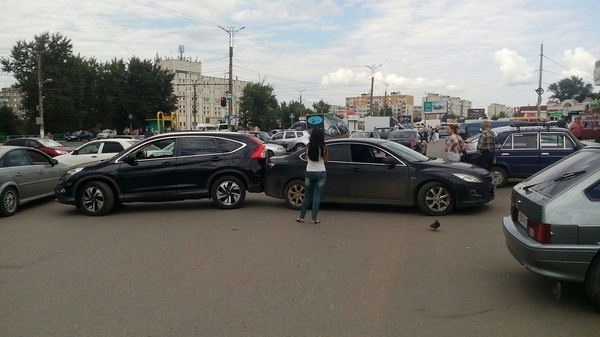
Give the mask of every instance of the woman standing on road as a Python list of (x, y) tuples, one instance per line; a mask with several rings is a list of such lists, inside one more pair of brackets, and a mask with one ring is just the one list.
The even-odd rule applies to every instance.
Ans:
[(328, 159), (328, 150), (324, 141), (324, 133), (323, 129), (318, 128), (312, 130), (309, 142), (306, 148), (307, 162), (305, 181), (304, 197), (301, 207), (300, 216), (295, 220), (300, 223), (303, 223), (309, 205), (311, 205), (312, 219), (311, 224), (317, 224), (321, 222), (316, 218), (319, 210), (321, 196), (326, 179), (326, 174), (325, 163)]
[(460, 157), (462, 150), (461, 146), (461, 142), (462, 138), (458, 134), (458, 127), (452, 123), (448, 128), (448, 135), (445, 140), (444, 150), (447, 154), (447, 161), (460, 161)]

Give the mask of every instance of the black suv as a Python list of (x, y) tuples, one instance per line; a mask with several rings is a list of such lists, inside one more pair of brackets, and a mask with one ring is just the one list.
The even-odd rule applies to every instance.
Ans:
[(262, 143), (254, 136), (232, 132), (199, 132), (193, 131), (161, 134), (147, 139), (121, 152), (111, 159), (103, 162), (73, 167), (64, 174), (55, 188), (55, 196), (59, 202), (74, 205), (87, 215), (97, 216), (109, 213), (116, 204), (128, 202), (153, 202), (208, 198), (218, 207), (224, 209), (231, 209), (240, 207), (245, 199), (246, 191), (259, 193), (263, 191), (263, 180), (266, 164), (266, 152)]

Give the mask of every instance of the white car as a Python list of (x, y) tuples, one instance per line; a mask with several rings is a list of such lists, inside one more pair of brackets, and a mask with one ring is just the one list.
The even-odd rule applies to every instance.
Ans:
[(305, 148), (309, 141), (310, 134), (306, 131), (288, 130), (284, 130), (286, 131), (279, 132), (275, 134), (271, 137), (271, 141), (282, 146), (289, 152), (293, 151), (297, 151)]
[(132, 139), (124, 139), (116, 138), (114, 139), (103, 139), (91, 141), (77, 148), (73, 152), (55, 157), (60, 162), (71, 166), (102, 160), (110, 159), (116, 154), (138, 142), (140, 140)]
[(275, 156), (282, 156), (286, 154), (286, 151), (284, 147), (280, 145), (273, 143), (267, 143), (263, 141), (262, 141), (267, 151), (267, 155), (269, 158)]
[(101, 139), (116, 138), (117, 136), (117, 131), (115, 130), (105, 129), (96, 136), (97, 139)]

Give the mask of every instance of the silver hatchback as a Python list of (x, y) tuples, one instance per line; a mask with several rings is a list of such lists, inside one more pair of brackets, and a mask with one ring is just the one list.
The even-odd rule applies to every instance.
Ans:
[(594, 304), (600, 306), (600, 146), (588, 146), (555, 163), (516, 185), (512, 189), (510, 215), (503, 218), (503, 229), (507, 247), (516, 260), (532, 272), (558, 281), (583, 283), (589, 297)]

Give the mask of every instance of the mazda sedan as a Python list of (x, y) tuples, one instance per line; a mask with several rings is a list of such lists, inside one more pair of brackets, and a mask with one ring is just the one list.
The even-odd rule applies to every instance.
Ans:
[[(368, 204), (388, 204), (402, 206), (418, 206), (422, 212), (428, 215), (437, 216), (449, 214), (455, 209), (480, 206), (494, 199), (495, 188), (488, 171), (475, 165), (459, 162), (451, 162), (440, 159), (432, 159), (396, 142), (380, 139), (345, 138), (328, 140), (329, 160), (326, 164), (327, 179), (322, 198), (322, 202), (334, 202)], [(265, 178), (265, 193), (269, 196), (285, 200), (288, 206), (298, 210), (302, 203), (304, 192), (304, 180), (306, 164), (306, 156), (304, 151), (298, 151), (285, 157), (272, 159)]]

